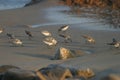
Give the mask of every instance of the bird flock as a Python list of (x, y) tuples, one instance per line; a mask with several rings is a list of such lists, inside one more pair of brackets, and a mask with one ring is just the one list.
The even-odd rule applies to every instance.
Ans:
[[(42, 42), (48, 46), (49, 47), (53, 47), (57, 45), (58, 41), (57, 42), (56, 38), (53, 37), (52, 33), (47, 30), (42, 30), (41, 33), (44, 37), (43, 38)], [(71, 42), (72, 44), (73, 40), (71, 37), (72, 36), (68, 34), (67, 31), (69, 27), (69, 25), (63, 25), (65, 26), (61, 26), (58, 30), (58, 36), (62, 38), (63, 38), (65, 43), (70, 43)], [(19, 39), (15, 37), (15, 35), (10, 33), (6, 33), (6, 37), (7, 36), (10, 43), (14, 46), (23, 46), (23, 44), (22, 40)], [(92, 36), (84, 34), (85, 35), (81, 35), (81, 37), (85, 39), (85, 43), (88, 44), (95, 44), (96, 42), (94, 38)], [(114, 38), (111, 40), (113, 41), (105, 44), (112, 46), (116, 48), (119, 48), (120, 46), (120, 42), (118, 41)], [(34, 35), (32, 34), (33, 33), (28, 30), (26, 30), (24, 31), (29, 40), (31, 40), (32, 39)], [(0, 33), (1, 35), (4, 31), (4, 28), (0, 27)]]

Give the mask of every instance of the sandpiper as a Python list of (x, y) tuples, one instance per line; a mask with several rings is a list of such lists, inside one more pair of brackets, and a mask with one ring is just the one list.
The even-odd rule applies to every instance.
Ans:
[(49, 31), (45, 30), (41, 31), (41, 32), (44, 36), (48, 37), (52, 35)]
[(63, 26), (58, 29), (58, 32), (62, 32), (60, 31), (64, 32), (70, 27), (67, 25)]
[(11, 41), (10, 41), (13, 45), (18, 46), (22, 46), (23, 44), (23, 43), (20, 39), (14, 38), (16, 39), (11, 39)]
[(68, 42), (72, 42), (71, 36), (66, 34), (59, 34), (59, 36), (64, 38), (66, 43)]
[(15, 35), (14, 35), (10, 33), (5, 34), (7, 35), (9, 39), (15, 39)]
[(57, 40), (55, 38), (51, 37), (47, 37), (42, 41), (50, 47), (55, 46), (57, 44)]
[(31, 32), (27, 30), (25, 30), (26, 36), (27, 34), (30, 40), (33, 36)]
[(87, 43), (91, 43), (95, 44), (95, 39), (94, 39), (90, 36), (86, 35), (82, 35), (83, 38), (85, 38)]
[(119, 42), (114, 38), (113, 38), (111, 43), (107, 43), (107, 45), (112, 45), (116, 48), (119, 48), (120, 46), (120, 42)]
[(3, 33), (3, 30), (4, 29), (0, 28), (0, 34)]

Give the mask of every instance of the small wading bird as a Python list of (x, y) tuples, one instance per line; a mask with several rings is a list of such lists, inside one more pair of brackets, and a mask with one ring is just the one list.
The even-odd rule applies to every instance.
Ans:
[(82, 35), (82, 37), (86, 39), (86, 43), (90, 43), (95, 44), (95, 40), (90, 36), (86, 35)]
[(66, 25), (61, 27), (58, 29), (58, 32), (65, 32), (69, 27), (70, 26)]
[(9, 39), (14, 39), (15, 37), (15, 35), (9, 33), (5, 34), (7, 35)]
[(15, 38), (16, 39), (11, 39), (10, 42), (15, 46), (23, 46), (23, 42), (19, 39)]
[(31, 32), (27, 30), (25, 30), (26, 36), (27, 34), (30, 40), (33, 36)]
[(57, 40), (52, 37), (46, 37), (43, 41), (44, 43), (50, 47), (55, 46), (56, 46), (57, 42)]
[(70, 36), (65, 34), (59, 34), (59, 36), (64, 38), (66, 40), (63, 40), (67, 43), (68, 42), (72, 42), (72, 40)]
[(3, 33), (4, 30), (1, 28), (0, 29), (0, 34)]
[(50, 32), (46, 30), (44, 30), (40, 32), (45, 36), (48, 37), (52, 36)]
[(119, 42), (114, 38), (113, 38), (111, 43), (107, 43), (107, 45), (111, 45), (115, 47), (115, 48), (119, 48), (120, 46), (120, 42)]

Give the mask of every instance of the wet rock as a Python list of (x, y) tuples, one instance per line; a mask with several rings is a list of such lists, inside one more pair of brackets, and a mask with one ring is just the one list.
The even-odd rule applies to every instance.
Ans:
[(21, 69), (19, 67), (11, 65), (3, 65), (1, 66), (0, 67), (0, 73), (3, 73), (9, 70), (10, 69)]
[(10, 69), (4, 73), (2, 80), (38, 80), (38, 79), (34, 72), (20, 69)]
[(41, 80), (46, 80), (45, 76), (39, 71), (36, 71), (36, 73), (37, 77)]
[(0, 80), (2, 80), (2, 79), (4, 75), (4, 73), (10, 69), (21, 69), (19, 67), (11, 65), (3, 65), (1, 66), (0, 67)]
[(68, 49), (63, 47), (60, 47), (57, 51), (54, 57), (54, 59), (58, 59), (56, 60), (60, 59), (65, 60), (66, 59), (73, 58), (77, 56), (78, 56), (76, 52), (73, 50)]
[(77, 70), (77, 76), (82, 77), (85, 79), (88, 79), (95, 76), (95, 74), (92, 69), (86, 68), (88, 69), (82, 70)]
[(57, 59), (64, 59), (62, 60), (75, 57), (75, 55), (68, 49), (61, 47), (57, 50), (57, 51), (54, 58)]
[(69, 69), (67, 68), (62, 67), (57, 65), (49, 65), (48, 67), (40, 69), (41, 70), (37, 70), (39, 71), (45, 76), (46, 80), (65, 80), (67, 78), (71, 78), (72, 76), (72, 75)]
[(70, 68), (70, 70), (73, 76), (78, 78), (82, 80), (86, 80), (91, 78), (95, 76), (95, 74), (93, 70), (88, 68), (86, 69), (80, 69)]
[(84, 69), (78, 69), (65, 67), (61, 66), (56, 64), (57, 65), (51, 64), (53, 65), (50, 65), (44, 68), (38, 70), (40, 73), (41, 71), (42, 76), (43, 76), (46, 78), (42, 80), (87, 80), (95, 76), (95, 74), (92, 69), (88, 69), (90, 68), (86, 69), (82, 70)]
[(79, 6), (77, 5), (82, 6), (93, 6), (104, 7), (108, 7), (109, 6), (113, 8), (118, 8), (119, 10), (120, 6), (119, 7), (120, 0), (60, 0), (63, 1), (68, 5), (71, 6), (72, 5)]

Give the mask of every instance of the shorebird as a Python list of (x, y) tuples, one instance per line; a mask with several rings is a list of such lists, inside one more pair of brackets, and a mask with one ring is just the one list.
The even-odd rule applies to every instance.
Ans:
[(31, 32), (27, 30), (25, 30), (26, 36), (27, 34), (30, 40), (33, 36)]
[(52, 35), (49, 31), (45, 30), (41, 31), (41, 32), (44, 36), (49, 37)]
[(1, 28), (0, 29), (0, 34), (3, 33), (4, 30)]
[(119, 48), (120, 46), (120, 42), (119, 42), (114, 38), (113, 38), (111, 43), (107, 43), (107, 45), (112, 45), (116, 48)]
[(5, 35), (7, 35), (9, 39), (15, 39), (15, 36), (12, 34), (8, 33)]
[(57, 44), (57, 40), (55, 38), (51, 37), (47, 37), (42, 41), (50, 47), (55, 46)]
[(20, 39), (14, 38), (16, 39), (11, 39), (11, 41), (10, 41), (13, 45), (18, 46), (22, 46), (23, 44), (23, 43)]
[(72, 42), (72, 40), (70, 36), (65, 34), (59, 34), (59, 36), (64, 38), (65, 40), (65, 42)]
[(90, 36), (86, 35), (82, 35), (83, 38), (85, 38), (87, 43), (91, 43), (95, 44), (95, 39), (94, 39)]
[(60, 31), (64, 32), (70, 27), (67, 25), (63, 26), (58, 29), (58, 32), (62, 32)]

